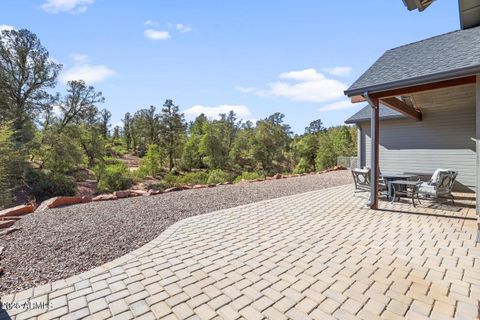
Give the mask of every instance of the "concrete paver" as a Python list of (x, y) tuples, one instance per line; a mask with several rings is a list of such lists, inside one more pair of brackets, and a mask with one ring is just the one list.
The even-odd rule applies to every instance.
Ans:
[(153, 241), (121, 258), (76, 276), (1, 298), (11, 319), (42, 319), (75, 317), (131, 319), (135, 318), (154, 319), (339, 319), (414, 318), (478, 318), (478, 302), (480, 295), (480, 247), (475, 242), (477, 223), (472, 209), (454, 210), (421, 206), (414, 209), (407, 203), (381, 203), (381, 210), (373, 211), (366, 208), (366, 196), (353, 196), (353, 186), (341, 186), (247, 205), (189, 218), (173, 225)]

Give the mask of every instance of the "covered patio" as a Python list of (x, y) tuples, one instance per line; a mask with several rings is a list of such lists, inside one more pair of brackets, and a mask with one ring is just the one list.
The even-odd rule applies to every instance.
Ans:
[[(359, 150), (360, 162), (365, 166), (370, 167), (371, 180), (369, 205), (371, 209), (379, 210), (379, 183), (380, 171), (397, 171), (414, 173), (426, 179), (438, 168), (450, 169), (459, 172), (454, 190), (473, 193), (473, 199), (480, 181), (480, 144), (480, 59), (478, 48), (480, 44), (480, 26), (449, 33), (389, 50), (372, 65), (345, 93), (354, 103), (367, 102), (370, 108), (369, 121), (359, 126), (359, 145), (364, 148)], [(477, 217), (480, 212), (480, 199), (477, 197), (475, 206)], [(382, 107), (391, 111), (383, 110), (381, 114)]]

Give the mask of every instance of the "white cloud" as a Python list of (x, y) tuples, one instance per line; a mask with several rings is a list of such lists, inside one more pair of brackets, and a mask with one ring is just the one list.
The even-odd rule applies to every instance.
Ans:
[(88, 5), (93, 4), (95, 0), (48, 0), (40, 6), (45, 11), (49, 13), (54, 13), (52, 14), (63, 12), (68, 12), (72, 14), (78, 14), (83, 13), (87, 11)]
[(118, 126), (120, 129), (123, 129), (124, 125), (123, 121), (117, 121), (119, 122), (115, 122), (112, 126), (112, 128), (114, 128)]
[(240, 92), (244, 93), (248, 93), (255, 92), (257, 89), (253, 87), (247, 87), (239, 86), (235, 86), (234, 89)]
[(179, 23), (178, 22), (175, 26), (178, 31), (182, 33), (190, 32), (192, 30), (191, 26)]
[(238, 86), (234, 88), (241, 92), (247, 93), (252, 92), (261, 96), (274, 96), (287, 98), (293, 101), (312, 102), (329, 102), (343, 97), (343, 91), (347, 89), (347, 85), (340, 81), (333, 79), (327, 77), (313, 68), (303, 69), (280, 73), (278, 77), (280, 81), (275, 82), (268, 84), (266, 89), (261, 89), (249, 87), (244, 87)]
[(72, 54), (72, 58), (74, 62), (81, 63), (87, 63), (89, 60), (89, 56), (85, 54), (75, 53), (77, 54)]
[(225, 114), (231, 111), (235, 112), (238, 117), (246, 120), (251, 117), (251, 111), (244, 105), (222, 105), (214, 107), (210, 107), (201, 105), (196, 105), (183, 111), (186, 117), (190, 119), (193, 119), (199, 115), (203, 113), (209, 118), (218, 118), (221, 113)]
[(62, 75), (61, 78), (64, 82), (75, 80), (84, 80), (88, 84), (100, 82), (113, 75), (115, 72), (111, 69), (104, 65), (96, 65), (84, 64), (82, 65), (78, 65), (66, 70)]
[(348, 100), (341, 100), (336, 102), (335, 102), (325, 105), (325, 106), (318, 109), (319, 112), (324, 112), (341, 110), (353, 108), (357, 107), (358, 105), (352, 103)]
[(352, 70), (352, 68), (350, 67), (341, 66), (338, 66), (334, 67), (321, 69), (324, 71), (332, 75), (341, 76), (349, 76)]
[(88, 62), (90, 59), (88, 55), (82, 54), (73, 54), (71, 59), (75, 62), (73, 66), (63, 71), (60, 77), (61, 81), (65, 82), (69, 81), (78, 80), (84, 80), (87, 84), (91, 84), (103, 81), (108, 78), (114, 75), (115, 71), (111, 69), (104, 65), (99, 65), (91, 64)]
[(7, 31), (16, 29), (14, 28), (16, 27), (9, 25), (4, 24), (0, 25), (0, 31), (2, 31), (6, 30)]
[(144, 22), (144, 25), (147, 26), (159, 27), (159, 23), (156, 21), (152, 20), (148, 20)]
[(337, 80), (327, 78), (325, 76), (314, 69), (304, 69), (306, 70), (292, 71), (279, 74), (279, 79), (284, 80), (275, 82), (268, 85), (268, 89), (258, 91), (258, 94), (262, 95), (284, 97), (294, 101), (315, 102), (325, 102), (334, 100), (343, 97), (343, 91), (347, 89), (347, 85)]
[(166, 40), (170, 38), (170, 35), (168, 31), (163, 31), (152, 29), (146, 29), (144, 32), (144, 36), (150, 39), (155, 40)]
[(285, 79), (303, 81), (312, 81), (321, 80), (325, 78), (322, 74), (317, 72), (315, 69), (311, 68), (307, 69), (306, 69), (298, 71), (293, 71), (281, 73), (279, 76), (280, 79)]

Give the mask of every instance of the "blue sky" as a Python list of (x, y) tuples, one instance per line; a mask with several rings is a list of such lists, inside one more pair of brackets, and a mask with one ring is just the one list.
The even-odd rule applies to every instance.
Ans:
[(0, 23), (3, 27), (26, 28), (37, 34), (53, 58), (64, 65), (57, 90), (63, 92), (63, 82), (69, 79), (83, 78), (103, 93), (107, 101), (103, 106), (112, 111), (112, 123), (118, 123), (126, 113), (153, 105), (160, 108), (166, 98), (173, 99), (191, 120), (200, 111), (212, 116), (219, 112), (233, 109), (244, 119), (261, 119), (275, 112), (282, 112), (295, 132), (300, 133), (313, 120), (321, 118), (326, 126), (340, 124), (363, 105), (350, 105), (341, 92), (364, 72), (384, 51), (394, 47), (458, 29), (459, 25), (457, 1), (437, 1), (424, 12), (409, 12), (400, 0), (337, 1), (299, 0), (242, 1), (184, 0), (159, 1), (155, 0), (1, 0)]

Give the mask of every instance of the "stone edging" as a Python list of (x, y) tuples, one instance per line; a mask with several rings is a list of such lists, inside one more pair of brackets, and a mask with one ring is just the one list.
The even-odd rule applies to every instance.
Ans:
[[(141, 190), (128, 190), (116, 191), (110, 194), (102, 194), (95, 197), (85, 196), (61, 197), (55, 197), (44, 201), (36, 208), (31, 204), (23, 205), (12, 208), (10, 208), (0, 211), (0, 231), (0, 236), (10, 233), (19, 229), (13, 226), (16, 221), (19, 220), (21, 215), (23, 215), (34, 212), (41, 212), (49, 209), (68, 206), (90, 202), (105, 201), (110, 201), (137, 196), (151, 196), (166, 193), (194, 189), (207, 188), (219, 186), (233, 183), (227, 181), (227, 183), (223, 183), (208, 185), (182, 186), (169, 188), (163, 191), (151, 190), (147, 191)], [(345, 167), (336, 167), (322, 171), (302, 174), (292, 174), (286, 175), (278, 174), (264, 179), (248, 180), (243, 180), (238, 183), (250, 183), (299, 177), (303, 176), (321, 174), (332, 171), (345, 170)], [(20, 214), (15, 213), (19, 210), (23, 212)]]

